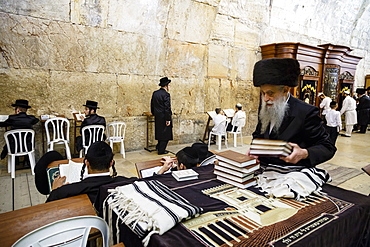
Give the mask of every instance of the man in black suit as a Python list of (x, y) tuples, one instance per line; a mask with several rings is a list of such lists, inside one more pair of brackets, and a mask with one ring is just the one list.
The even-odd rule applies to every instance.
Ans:
[[(84, 109), (85, 117), (81, 125), (80, 133), (82, 136), (82, 128), (86, 126), (93, 125), (102, 125), (106, 128), (106, 122), (105, 118), (96, 114), (97, 109), (99, 109), (98, 104), (98, 102), (94, 101), (87, 100), (85, 106), (85, 111)], [(82, 138), (83, 137), (79, 136), (76, 139), (76, 148), (78, 152), (83, 148), (82, 142)]]
[[(102, 185), (118, 182), (127, 181), (127, 183), (131, 183), (138, 178), (115, 177), (116, 173), (114, 166), (114, 163), (112, 150), (108, 144), (102, 141), (99, 141), (92, 144), (88, 150), (84, 162), (84, 166), (81, 172), (82, 175), (86, 167), (88, 171), (88, 175), (79, 182), (68, 184), (64, 184), (67, 177), (58, 177), (53, 181), (52, 190), (46, 202), (57, 200), (82, 194), (87, 194), (91, 202), (94, 203), (100, 187)], [(113, 172), (113, 176), (110, 175), (109, 167), (112, 167)]]
[[(15, 103), (11, 105), (16, 108), (15, 109), (15, 114), (13, 115), (9, 115), (9, 118), (3, 122), (0, 122), (0, 127), (11, 127), (11, 130), (20, 129), (32, 129), (33, 125), (39, 122), (39, 119), (31, 115), (27, 115), (27, 110), (32, 107), (28, 105), (28, 101), (23, 99), (17, 99)], [(8, 152), (7, 146), (5, 145), (1, 154), (1, 159), (5, 158)]]
[(151, 112), (155, 118), (155, 139), (158, 140), (158, 144), (156, 146), (159, 155), (163, 154), (167, 154), (166, 148), (169, 140), (173, 140), (172, 125), (172, 120), (171, 101), (169, 92), (170, 84), (171, 80), (166, 77), (160, 79), (159, 87), (162, 87), (158, 90), (154, 91), (151, 100)]
[(370, 105), (370, 99), (368, 95), (366, 95), (366, 89), (362, 88), (357, 88), (356, 91), (358, 98), (358, 102), (359, 102), (356, 109), (357, 111), (357, 122), (360, 128), (359, 132), (357, 133), (366, 133), (367, 127), (369, 121)]
[(255, 65), (253, 73), (253, 82), (255, 87), (260, 87), (261, 97), (261, 102), (257, 127), (253, 134), (253, 138), (257, 138), (283, 140), (289, 142), (293, 148), (292, 153), (286, 157), (257, 157), (261, 163), (261, 167), (266, 167), (271, 164), (296, 171), (305, 168), (311, 168), (332, 158), (336, 151), (336, 147), (332, 144), (319, 116), (319, 109), (292, 96), (289, 92), (290, 87), (296, 87), (298, 84), (298, 77), (300, 73), (300, 66), (297, 60), (288, 58), (273, 58), (259, 61)]

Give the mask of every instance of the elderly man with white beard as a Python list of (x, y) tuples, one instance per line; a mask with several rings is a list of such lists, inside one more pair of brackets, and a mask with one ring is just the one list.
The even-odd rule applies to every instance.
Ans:
[[(260, 87), (261, 99), (258, 122), (255, 132), (251, 135), (255, 138), (281, 140), (289, 142), (293, 149), (292, 153), (286, 157), (256, 157), (260, 163), (262, 173), (258, 180), (258, 185), (271, 195), (297, 198), (304, 197), (320, 187), (321, 185), (330, 180), (329, 176), (324, 170), (313, 167), (328, 160), (333, 157), (336, 151), (336, 147), (332, 144), (319, 116), (319, 109), (292, 96), (289, 92), (290, 87), (296, 87), (298, 84), (298, 77), (300, 73), (300, 66), (297, 60), (288, 58), (273, 58), (259, 61), (255, 64), (253, 74), (253, 82), (255, 87)], [(303, 173), (315, 173), (310, 175), (321, 181), (312, 181), (312, 187), (300, 184), (294, 187), (294, 182), (288, 181), (297, 171), (299, 176)], [(275, 184), (274, 188), (267, 189), (272, 183), (268, 183), (273, 178), (280, 178), (272, 184)], [(305, 188), (304, 191), (296, 191), (295, 188), (304, 186), (312, 188)]]

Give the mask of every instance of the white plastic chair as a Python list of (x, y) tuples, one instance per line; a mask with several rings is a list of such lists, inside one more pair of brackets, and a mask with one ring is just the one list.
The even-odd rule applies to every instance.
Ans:
[(41, 227), (29, 233), (22, 237), (13, 244), (12, 247), (37, 246), (60, 246), (67, 247), (86, 246), (91, 228), (95, 228), (101, 231), (103, 242), (103, 246), (108, 247), (109, 236), (108, 233), (108, 226), (106, 222), (101, 218), (96, 216), (86, 216), (80, 216), (59, 220)]
[(124, 138), (125, 138), (126, 124), (123, 122), (113, 122), (108, 125), (107, 130), (108, 137), (107, 139), (109, 142), (112, 149), (113, 151), (113, 143), (120, 143), (120, 155), (121, 153), (124, 159), (125, 157)]
[[(34, 151), (35, 151), (34, 138), (35, 132), (31, 129), (17, 129), (15, 130), (11, 130), (4, 133), (4, 139), (5, 139), (8, 151), (8, 173), (11, 173), (12, 183), (12, 208), (14, 211), (14, 190), (15, 168), (16, 164), (15, 163), (15, 158), (18, 156), (23, 156), (28, 155), (31, 168), (32, 175), (34, 175), (35, 160), (35, 156)], [(27, 146), (27, 141), (30, 141), (30, 148), (28, 144)]]
[(104, 133), (105, 127), (102, 125), (90, 125), (83, 127), (81, 132), (82, 134), (82, 145), (83, 147), (80, 152), (80, 157), (83, 157), (83, 154), (86, 154), (88, 149), (92, 143), (96, 142), (97, 141), (103, 141), (104, 139)]
[(228, 148), (228, 144), (226, 128), (227, 128), (228, 121), (227, 120), (223, 120), (219, 125), (215, 126), (209, 134), (208, 143), (208, 147), (210, 147), (210, 143), (212, 138), (212, 134), (216, 136), (216, 143), (218, 146), (218, 150), (221, 150), (221, 145), (223, 135), (225, 139), (225, 144), (226, 148)]
[(66, 155), (67, 159), (71, 159), (71, 154), (69, 144), (69, 134), (70, 124), (67, 118), (57, 117), (46, 120), (45, 125), (46, 135), (47, 139), (48, 151), (54, 150), (54, 144), (63, 144), (65, 145)]
[[(11, 130), (4, 133), (4, 136), (8, 150), (8, 173), (10, 173), (13, 180), (15, 177), (15, 156), (23, 156), (28, 155), (31, 168), (32, 175), (34, 175), (35, 160), (35, 156), (34, 152), (35, 152), (34, 138), (35, 132), (31, 129), (18, 129), (14, 130)], [(29, 139), (31, 143), (30, 147), (27, 146), (27, 139)]]
[(228, 134), (233, 134), (233, 137), (234, 147), (237, 147), (237, 140), (238, 134), (240, 135), (241, 143), (242, 147), (243, 146), (243, 142), (242, 129), (245, 125), (245, 119), (240, 119), (239, 125), (236, 130), (237, 131), (229, 131)]

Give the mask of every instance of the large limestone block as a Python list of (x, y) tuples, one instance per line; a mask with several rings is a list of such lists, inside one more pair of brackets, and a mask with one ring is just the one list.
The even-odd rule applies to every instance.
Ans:
[(204, 113), (200, 113), (196, 114), (192, 114), (180, 115), (176, 118), (178, 123), (174, 129), (174, 133), (178, 138), (178, 142), (181, 143), (191, 143), (198, 142), (198, 140), (203, 138), (203, 136), (205, 129), (205, 124), (208, 118), (208, 115)]
[(245, 23), (240, 22), (239, 20), (235, 20), (235, 31), (234, 42), (235, 46), (240, 46), (244, 47), (248, 49), (255, 50), (255, 51), (259, 49), (259, 44), (260, 46), (259, 40), (260, 34), (260, 30)]
[(229, 46), (234, 44), (234, 33), (235, 29), (234, 24), (234, 19), (228, 16), (224, 15), (217, 14), (215, 20), (212, 25), (212, 30), (210, 39), (212, 40), (212, 43), (222, 45), (229, 45)]
[(70, 12), (69, 6), (70, 0), (60, 0), (56, 1), (52, 0), (36, 0), (38, 1), (30, 0), (0, 0), (0, 11), (4, 12), (13, 13), (19, 15), (38, 17), (46, 19), (54, 20), (69, 21), (69, 10)]
[(163, 37), (165, 30), (170, 4), (170, 0), (161, 0), (155, 1), (147, 0), (143, 1), (129, 0), (110, 0), (109, 4), (108, 25), (114, 29), (123, 31), (128, 32), (138, 33), (160, 37)]
[(204, 93), (202, 84), (203, 84), (201, 80), (197, 78), (173, 78), (171, 84), (170, 92), (171, 94), (171, 103), (173, 114), (178, 115), (194, 114), (195, 113), (204, 112)]
[(72, 72), (52, 71), (50, 77), (50, 94), (53, 97), (48, 99), (43, 103), (51, 106), (50, 107), (54, 111), (67, 116), (71, 116), (71, 111), (75, 110), (83, 112), (86, 100), (98, 101), (98, 106), (101, 108), (96, 112), (100, 115), (107, 117), (112, 117), (116, 115), (117, 91), (116, 75), (112, 74), (82, 73)]
[(253, 22), (257, 23), (264, 22), (268, 14), (268, 6), (265, 1), (255, 0), (221, 0), (218, 6), (218, 10), (219, 14), (226, 15), (237, 19), (241, 19), (249, 22)]
[(28, 112), (29, 114), (34, 115), (38, 117), (48, 111), (49, 106), (46, 102), (50, 99), (51, 96), (47, 89), (48, 87), (49, 76), (49, 72), (45, 71), (32, 70), (26, 69), (9, 69), (1, 71), (0, 76), (0, 82), (1, 92), (0, 105), (2, 105), (0, 114), (7, 115), (14, 113), (14, 108), (10, 106), (15, 102), (16, 99), (25, 99), (29, 101), (29, 105), (32, 107)]
[(233, 47), (232, 49), (231, 47), (230, 58), (230, 65), (231, 63), (230, 69), (228, 74), (228, 78), (234, 80), (240, 81), (244, 81), (250, 79), (252, 79), (253, 69), (256, 59), (255, 51), (248, 50), (245, 48)]
[(141, 116), (145, 112), (150, 112), (150, 104), (152, 93), (156, 90), (160, 88), (158, 85), (160, 77), (152, 77), (137, 75), (119, 75), (117, 78), (117, 113), (115, 113), (119, 116)]
[(205, 71), (206, 59), (206, 46), (201, 44), (195, 44), (172, 40), (168, 40), (166, 50), (166, 58), (163, 62), (167, 65), (164, 66), (164, 72), (167, 76), (176, 77), (200, 77), (204, 76)]
[(71, 22), (74, 23), (90, 26), (107, 27), (107, 19), (109, 7), (109, 1), (97, 0), (72, 0), (70, 4), (71, 4)]
[(228, 76), (228, 71), (230, 67), (229, 54), (229, 47), (225, 46), (215, 45), (210, 44), (209, 46), (208, 44), (208, 67), (207, 76), (211, 77), (220, 78), (227, 78)]
[(178, 40), (204, 44), (208, 42), (210, 35), (212, 24), (215, 18), (216, 12), (216, 8), (212, 6), (205, 4), (188, 0), (174, 0), (172, 7), (169, 11), (169, 14), (167, 24), (167, 33), (169, 38)]

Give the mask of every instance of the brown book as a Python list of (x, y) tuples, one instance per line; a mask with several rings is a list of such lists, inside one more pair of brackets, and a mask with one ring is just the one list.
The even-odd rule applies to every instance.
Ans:
[(285, 147), (291, 150), (292, 148), (288, 143), (288, 142), (281, 140), (276, 140), (264, 139), (256, 138), (252, 140), (251, 145), (256, 145), (273, 146), (280, 146)]
[(363, 171), (369, 175), (370, 175), (370, 164), (369, 164), (366, 166), (361, 168)]
[(250, 150), (250, 154), (253, 155), (255, 155), (261, 157), (284, 157), (289, 156), (291, 152), (288, 153), (282, 150), (264, 150), (258, 149), (260, 150)]
[(246, 176), (248, 174), (252, 173), (260, 168), (259, 164), (256, 164), (244, 167), (238, 167), (222, 161), (219, 161), (218, 164), (215, 165), (215, 169), (233, 174), (237, 176), (242, 177)]
[(254, 173), (246, 174), (244, 177), (240, 177), (217, 169), (215, 169), (214, 172), (214, 174), (227, 178), (236, 182), (242, 183), (253, 178), (254, 177)]
[(256, 185), (256, 180), (253, 178), (242, 183), (236, 182), (227, 178), (226, 178), (222, 176), (217, 175), (217, 180), (219, 180), (232, 185), (236, 186), (240, 188), (246, 188), (250, 187), (254, 185)]
[(234, 165), (238, 167), (244, 167), (255, 164), (256, 163), (256, 159), (252, 158), (245, 154), (239, 153), (231, 150), (227, 150), (227, 151), (220, 152), (216, 154), (217, 159), (228, 163)]

